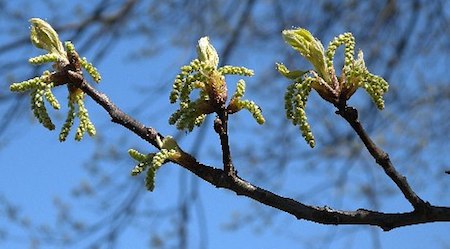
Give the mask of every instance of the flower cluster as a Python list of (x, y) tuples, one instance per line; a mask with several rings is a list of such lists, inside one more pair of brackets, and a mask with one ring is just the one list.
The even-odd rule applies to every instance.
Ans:
[(159, 152), (155, 153), (144, 154), (137, 151), (133, 149), (128, 150), (129, 155), (139, 163), (135, 167), (131, 172), (131, 176), (136, 176), (147, 170), (145, 181), (145, 185), (149, 191), (153, 191), (155, 186), (155, 180), (156, 172), (163, 164), (168, 162), (171, 160), (176, 160), (182, 156), (182, 152), (175, 140), (172, 137), (168, 136), (161, 141), (159, 141), (161, 149)]
[[(357, 59), (354, 58), (355, 39), (351, 33), (345, 33), (338, 36), (333, 39), (326, 50), (318, 39), (314, 38), (310, 32), (304, 29), (297, 29), (295, 30), (286, 30), (282, 32), (284, 40), (310, 62), (313, 66), (315, 70), (305, 71), (290, 71), (282, 64), (277, 64), (277, 69), (281, 75), (293, 81), (291, 85), (289, 85), (285, 94), (285, 106), (287, 118), (291, 120), (294, 125), (299, 125), (303, 136), (310, 146), (314, 148), (314, 138), (307, 120), (305, 110), (306, 104), (309, 94), (312, 89), (316, 90), (322, 98), (336, 105), (343, 103), (349, 99), (355, 92), (360, 87), (365, 89), (371, 97), (379, 109), (384, 109), (384, 104), (383, 95), (388, 89), (388, 84), (384, 79), (369, 72), (365, 65), (362, 51), (359, 51)], [(337, 48), (343, 45), (345, 46), (344, 55), (344, 65), (342, 69), (342, 73), (340, 77), (336, 76), (333, 61)]]
[(46, 128), (50, 130), (56, 129), (48, 114), (44, 101), (45, 98), (54, 109), (60, 109), (60, 105), (51, 90), (53, 86), (53, 83), (49, 82), (50, 71), (45, 71), (42, 76), (18, 83), (15, 83), (10, 86), (10, 91), (22, 92), (31, 90), (30, 94), (31, 106), (33, 113), (40, 123)]
[[(227, 86), (225, 80), (225, 75), (230, 75), (253, 76), (253, 71), (244, 67), (226, 66), (218, 68), (219, 58), (215, 49), (211, 44), (208, 37), (204, 37), (199, 40), (197, 48), (198, 58), (189, 63), (191, 64), (181, 67), (181, 73), (176, 76), (170, 96), (170, 102), (173, 103), (179, 101), (179, 109), (174, 112), (169, 119), (169, 124), (176, 124), (178, 129), (192, 131), (195, 126), (201, 126), (207, 115), (225, 109), (230, 114), (246, 109), (250, 111), (259, 124), (265, 123), (260, 109), (254, 102), (241, 99), (245, 90), (245, 84), (243, 80), (239, 80), (237, 89), (227, 108), (226, 103), (228, 96)], [(198, 88), (199, 92), (196, 99), (192, 100), (191, 97), (193, 90)]]
[(245, 92), (245, 81), (241, 79), (237, 82), (237, 86), (235, 92), (231, 98), (230, 102), (227, 109), (230, 114), (237, 112), (243, 109), (247, 109), (252, 115), (255, 120), (256, 120), (258, 124), (263, 124), (265, 121), (260, 108), (258, 106), (254, 101), (247, 100), (243, 100), (241, 99), (243, 96)]
[[(46, 71), (40, 76), (26, 81), (14, 83), (10, 86), (10, 91), (21, 92), (30, 91), (31, 103), (31, 108), (35, 116), (42, 125), (50, 130), (56, 129), (50, 117), (45, 106), (45, 100), (55, 109), (60, 109), (60, 105), (52, 92), (53, 88), (68, 83), (64, 74), (68, 69), (82, 73), (80, 68), (84, 68), (91, 76), (95, 82), (99, 82), (101, 77), (96, 68), (84, 58), (79, 58), (72, 43), (68, 41), (63, 46), (55, 30), (46, 22), (38, 18), (30, 18), (31, 28), (31, 42), (38, 48), (46, 50), (49, 53), (35, 57), (29, 59), (29, 63), (35, 65), (39, 65), (47, 63), (52, 63), (54, 72)], [(67, 84), (69, 93), (68, 100), (68, 106), (69, 108), (66, 120), (61, 130), (59, 137), (59, 141), (64, 141), (73, 125), (75, 117), (79, 117), (80, 122), (75, 135), (76, 140), (81, 140), (85, 132), (92, 136), (96, 133), (95, 128), (89, 118), (87, 110), (84, 104), (84, 93), (79, 89), (69, 84)]]

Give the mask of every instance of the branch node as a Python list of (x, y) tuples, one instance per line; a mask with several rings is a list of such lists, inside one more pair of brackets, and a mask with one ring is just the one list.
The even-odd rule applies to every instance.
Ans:
[[(378, 148), (374, 148), (378, 150), (378, 156), (374, 159), (376, 159), (376, 163), (380, 165), (384, 165), (388, 163), (389, 163), (390, 159), (389, 154), (385, 152)], [(406, 177), (403, 176), (404, 180), (406, 181)]]

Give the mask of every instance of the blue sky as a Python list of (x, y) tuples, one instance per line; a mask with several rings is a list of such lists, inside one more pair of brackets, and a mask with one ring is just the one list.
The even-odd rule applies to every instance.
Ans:
[[(259, 222), (234, 231), (227, 230), (225, 225), (230, 223), (230, 219), (261, 205), (229, 191), (218, 189), (206, 183), (199, 181), (198, 186), (202, 202), (207, 230), (208, 248), (322, 248), (322, 244), (328, 248), (371, 248), (373, 232), (377, 235), (383, 248), (438, 248), (450, 245), (448, 238), (449, 224), (430, 224), (400, 228), (389, 232), (352, 226), (326, 226), (304, 221), (297, 221), (294, 217), (281, 213), (276, 214), (269, 223)], [(20, 213), (32, 218), (33, 223), (54, 223), (56, 212), (52, 203), (56, 197), (66, 200), (70, 199), (70, 192), (82, 179), (89, 179), (88, 173), (79, 166), (88, 162), (96, 148), (96, 138), (92, 139), (87, 137), (81, 142), (74, 142), (72, 132), (65, 143), (58, 142), (58, 132), (49, 132), (38, 124), (33, 118), (30, 110), (26, 109), (25, 119), (12, 130), (16, 133), (8, 143), (0, 152), (0, 195), (20, 207)], [(160, 112), (144, 111), (143, 122), (154, 127), (166, 135), (175, 134), (173, 127), (169, 127), (165, 121), (174, 108), (166, 100), (171, 86), (170, 82), (164, 82), (168, 74), (175, 76), (180, 66), (194, 57), (194, 50), (190, 51), (169, 50), (163, 51), (149, 63), (135, 63), (126, 61), (124, 51), (142, 44), (142, 40), (129, 38), (119, 42), (109, 53), (98, 67), (103, 79), (98, 88), (105, 93), (122, 109), (127, 112), (133, 112), (137, 104), (142, 102), (141, 90), (150, 82), (160, 87), (167, 93), (163, 97), (149, 99), (141, 108), (165, 105)], [(175, 165), (169, 165), (158, 173), (157, 188), (154, 193), (145, 193), (147, 201), (159, 203), (175, 201), (180, 191), (178, 184), (169, 178), (185, 177), (191, 181), (191, 176)], [(125, 154), (130, 145), (145, 149), (145, 143), (121, 127), (109, 122), (109, 115), (92, 101), (87, 99), (91, 119), (100, 131), (107, 134), (102, 138), (117, 139), (124, 135), (133, 137), (125, 145), (121, 152)], [(120, 238), (118, 248), (146, 248), (150, 231), (138, 232), (130, 225)], [(0, 230), (7, 229), (14, 234), (13, 240), (0, 243), (1, 248), (28, 248), (30, 238), (18, 228), (9, 226), (3, 217), (0, 217)], [(219, 166), (220, 160), (214, 157), (213, 148), (218, 139), (211, 128), (207, 132), (207, 144), (201, 151), (201, 161)], [(408, 211), (409, 206), (399, 193), (394, 197), (387, 198), (381, 207), (389, 211)], [(291, 188), (308, 188), (314, 179), (298, 180), (298, 175), (290, 174), (284, 180), (290, 184), (281, 190), (286, 195), (292, 194)], [(198, 248), (200, 229), (194, 212), (191, 219), (189, 239), (190, 248)], [(46, 18), (49, 13), (36, 4), (26, 12), (30, 15), (23, 17), (23, 31), (28, 31), (28, 19), (32, 17)], [(76, 205), (76, 213), (82, 217), (98, 217), (89, 211), (92, 204), (81, 202)], [(429, 188), (419, 193), (433, 204), (449, 205), (433, 194), (434, 189)], [(134, 161), (128, 160), (128, 165), (124, 163), (110, 165), (110, 169), (123, 173), (132, 169)], [(348, 199), (339, 208), (355, 208), (365, 204), (361, 201)], [(265, 129), (254, 125), (255, 133), (246, 138), (231, 138), (249, 142)], [(182, 143), (185, 148), (190, 148), (196, 135), (194, 132), (186, 136)], [(241, 63), (258, 71), (258, 65), (251, 59), (247, 59)], [(60, 89), (55, 92), (62, 103), (66, 94), (64, 89)], [(277, 212), (272, 209), (265, 207), (259, 209), (262, 215)], [(253, 122), (247, 114), (239, 114), (238, 118), (248, 123)], [(30, 56), (38, 55), (41, 51), (33, 48), (30, 42)], [(0, 35), (0, 43), (11, 41), (11, 37)], [(326, 200), (315, 200), (317, 204), (334, 206)], [(152, 122), (151, 115), (164, 115), (165, 117)], [(251, 172), (247, 168), (244, 174), (251, 176)], [(57, 128), (62, 124), (61, 117), (57, 122)], [(61, 248), (44, 245), (40, 248)], [(79, 248), (84, 244), (76, 244), (73, 248)], [(2, 92), (9, 91), (4, 84)], [(332, 244), (325, 243), (328, 239), (332, 239)], [(290, 173), (299, 173), (294, 168)], [(255, 97), (250, 92), (248, 98)], [(90, 54), (82, 54), (88, 58)]]

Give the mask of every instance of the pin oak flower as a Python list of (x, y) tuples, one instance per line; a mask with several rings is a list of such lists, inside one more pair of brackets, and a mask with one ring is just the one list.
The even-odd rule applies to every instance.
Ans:
[[(218, 67), (219, 63), (219, 57), (215, 49), (209, 41), (209, 37), (203, 37), (198, 42), (197, 51), (198, 57), (185, 66), (181, 67), (181, 73), (176, 76), (170, 96), (170, 102), (173, 103), (179, 101), (179, 109), (174, 112), (169, 119), (169, 124), (176, 124), (178, 129), (192, 131), (195, 126), (201, 126), (207, 115), (225, 109), (230, 114), (235, 113), (243, 109), (247, 109), (259, 124), (263, 124), (265, 121), (260, 108), (252, 101), (244, 100), (241, 99), (245, 91), (245, 81), (239, 80), (236, 91), (233, 95), (227, 107), (226, 104), (228, 94), (227, 85), (225, 79), (225, 75), (230, 75), (253, 76), (253, 71), (244, 67), (228, 66)], [(191, 99), (192, 92), (196, 89), (200, 90), (195, 99)]]
[(81, 68), (85, 69), (95, 82), (99, 82), (101, 77), (96, 68), (84, 58), (79, 57), (72, 43), (68, 41), (63, 45), (57, 33), (48, 23), (41, 19), (37, 18), (33, 18), (29, 20), (31, 24), (30, 33), (30, 37), (31, 41), (37, 48), (45, 50), (47, 53), (36, 57), (30, 58), (29, 63), (33, 65), (39, 65), (48, 63), (52, 63), (53, 71), (44, 71), (42, 75), (29, 80), (17, 83), (13, 83), (10, 87), (10, 91), (21, 92), (30, 91), (31, 107), (34, 115), (42, 125), (50, 130), (56, 129), (47, 111), (45, 101), (49, 103), (54, 109), (60, 109), (60, 104), (52, 93), (52, 89), (57, 86), (67, 84), (69, 94), (68, 99), (68, 106), (69, 108), (66, 120), (61, 130), (59, 137), (59, 141), (64, 141), (73, 125), (75, 118), (78, 117), (80, 121), (75, 136), (75, 140), (81, 140), (86, 131), (91, 137), (96, 133), (95, 128), (89, 118), (87, 110), (84, 104), (84, 93), (79, 89), (69, 84), (66, 75), (68, 69), (76, 72), (82, 74)]
[(180, 148), (176, 142), (171, 136), (167, 136), (161, 141), (159, 141), (159, 145), (161, 148), (159, 152), (155, 153), (144, 154), (134, 149), (128, 150), (129, 155), (138, 163), (131, 172), (131, 176), (136, 176), (142, 173), (147, 170), (145, 181), (145, 185), (149, 191), (153, 191), (155, 187), (155, 178), (157, 170), (164, 164), (170, 161), (176, 161), (182, 157), (184, 153)]
[[(282, 33), (284, 39), (293, 49), (297, 51), (313, 65), (314, 70), (304, 71), (296, 70), (291, 72), (284, 64), (277, 63), (277, 69), (280, 74), (292, 81), (285, 94), (285, 106), (287, 118), (291, 120), (294, 125), (299, 125), (303, 136), (309, 145), (313, 148), (315, 144), (311, 129), (307, 121), (305, 109), (309, 94), (312, 89), (316, 90), (321, 97), (332, 104), (337, 105), (345, 103), (355, 92), (359, 88), (364, 88), (379, 109), (384, 109), (384, 104), (383, 95), (388, 91), (388, 84), (384, 79), (369, 72), (365, 65), (362, 51), (359, 51), (357, 59), (354, 58), (355, 39), (351, 33), (344, 33), (334, 38), (329, 44), (327, 49), (325, 50), (321, 42), (316, 38), (306, 29), (296, 29), (294, 30), (284, 30)], [(336, 50), (343, 45), (345, 46), (344, 55), (344, 67), (343, 65), (341, 76), (337, 77), (333, 62)]]

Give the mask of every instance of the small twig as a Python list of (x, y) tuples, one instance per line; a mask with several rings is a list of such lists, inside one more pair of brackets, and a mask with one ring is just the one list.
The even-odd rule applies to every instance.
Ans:
[(352, 107), (348, 107), (344, 101), (343, 103), (334, 105), (339, 109), (336, 113), (343, 117), (352, 127), (358, 135), (363, 142), (369, 152), (375, 160), (377, 164), (381, 166), (387, 175), (391, 178), (401, 191), (407, 200), (409, 201), (416, 211), (425, 211), (429, 206), (429, 204), (422, 200), (412, 189), (408, 183), (406, 177), (401, 175), (395, 168), (390, 160), (389, 155), (374, 143), (365, 130), (362, 126), (358, 119), (358, 114), (357, 110)]
[(218, 117), (215, 119), (214, 124), (214, 128), (215, 130), (219, 135), (222, 151), (222, 159), (225, 173), (229, 176), (235, 176), (236, 174), (232, 161), (230, 147), (229, 148), (228, 126), (228, 114), (225, 108), (221, 108), (221, 109), (218, 113)]

